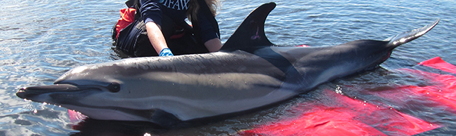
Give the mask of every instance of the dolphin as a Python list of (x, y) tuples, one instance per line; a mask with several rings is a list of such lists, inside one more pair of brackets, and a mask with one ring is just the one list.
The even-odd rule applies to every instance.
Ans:
[(233, 114), (257, 109), (289, 99), (299, 94), (307, 92), (321, 84), (342, 77), (373, 69), (389, 58), (394, 48), (420, 37), (437, 25), (438, 20), (429, 25), (391, 37), (386, 40), (359, 40), (333, 46), (317, 47), (277, 47), (268, 40), (264, 31), (264, 24), (267, 16), (275, 7), (276, 3), (266, 3), (254, 10), (243, 22), (227, 41), (219, 52), (168, 57), (151, 57), (131, 58), (77, 67), (69, 71), (57, 79), (53, 85), (28, 87), (22, 88), (16, 93), (18, 97), (36, 102), (45, 102), (78, 111), (93, 119), (102, 120), (133, 121), (144, 121), (166, 126), (175, 120), (182, 122)]

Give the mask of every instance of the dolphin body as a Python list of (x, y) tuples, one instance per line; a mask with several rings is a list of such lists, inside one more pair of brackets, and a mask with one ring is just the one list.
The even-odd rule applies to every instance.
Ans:
[(169, 57), (154, 57), (132, 58), (103, 63), (81, 66), (70, 70), (55, 81), (54, 85), (21, 88), (17, 93), (18, 97), (34, 101), (58, 105), (81, 112), (91, 118), (101, 120), (138, 121), (150, 122), (165, 126), (170, 125), (171, 120), (188, 121), (232, 114), (259, 108), (286, 100), (296, 95), (310, 91), (318, 85), (337, 78), (376, 68), (389, 57), (394, 48), (420, 37), (437, 25), (439, 20), (427, 26), (400, 34), (383, 41), (375, 40), (358, 40), (335, 46), (321, 47), (273, 47), (271, 42), (266, 38), (264, 31), (264, 23), (268, 14), (276, 7), (275, 3), (267, 3), (254, 10), (244, 21), (224, 45), (221, 51), (213, 53), (184, 55)]

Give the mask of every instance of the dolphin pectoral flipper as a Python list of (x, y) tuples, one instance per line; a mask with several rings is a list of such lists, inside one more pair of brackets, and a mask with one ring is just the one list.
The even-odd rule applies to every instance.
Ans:
[(273, 45), (268, 39), (265, 34), (264, 29), (265, 20), (269, 14), (276, 6), (277, 5), (274, 2), (268, 3), (262, 5), (250, 13), (249, 15), (241, 24), (233, 34), (227, 41), (223, 46), (220, 51), (227, 51), (225, 52), (241, 49), (248, 47), (257, 46), (269, 46)]
[(419, 28), (409, 31), (401, 33), (385, 40), (385, 41), (389, 41), (388, 46), (396, 47), (405, 43), (409, 42), (422, 36), (428, 32), (432, 29), (439, 23), (440, 19), (439, 19), (434, 22), (430, 24), (423, 27)]

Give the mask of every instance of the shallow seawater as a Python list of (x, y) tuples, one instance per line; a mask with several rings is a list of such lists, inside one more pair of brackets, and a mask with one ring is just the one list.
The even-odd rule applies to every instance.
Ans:
[[(277, 5), (268, 18), (265, 25), (266, 33), (271, 42), (280, 46), (291, 46), (304, 44), (312, 46), (329, 46), (360, 39), (375, 39), (382, 40), (401, 32), (424, 26), (440, 18), (440, 24), (426, 35), (414, 41), (401, 46), (394, 51), (391, 57), (378, 69), (334, 81), (320, 86), (310, 93), (301, 95), (295, 98), (259, 111), (200, 126), (169, 130), (155, 129), (147, 124), (87, 120), (85, 124), (75, 125), (79, 122), (70, 122), (66, 108), (23, 100), (14, 95), (20, 87), (52, 84), (54, 80), (67, 71), (77, 66), (110, 61), (120, 59), (112, 49), (111, 30), (119, 16), (118, 10), (125, 7), (122, 0), (100, 0), (96, 1), (82, 0), (0, 0), (0, 47), (0, 106), (0, 135), (54, 135), (115, 134), (142, 135), (146, 133), (161, 135), (232, 135), (267, 122), (273, 122), (299, 113), (290, 109), (300, 103), (312, 101), (321, 101), (319, 95), (326, 90), (336, 90), (341, 87), (347, 96), (375, 103), (394, 105), (394, 102), (364, 95), (361, 90), (381, 91), (398, 85), (421, 85), (429, 83), (416, 77), (396, 70), (402, 68), (410, 68), (420, 62), (438, 56), (450, 63), (456, 64), (456, 15), (456, 1), (444, 0), (403, 0), (397, 1), (375, 0), (371, 1), (351, 0), (344, 1), (300, 0), (276, 0)], [(220, 25), (222, 41), (226, 41), (247, 15), (255, 8), (264, 3), (272, 1), (256, 0), (228, 0), (222, 2), (222, 9), (217, 18)], [(456, 133), (450, 126), (456, 126), (456, 117), (438, 107), (433, 108), (414, 107), (400, 111), (419, 117), (426, 121), (445, 125), (441, 130), (426, 132), (426, 134), (447, 134)], [(422, 100), (408, 100), (404, 103), (425, 103), (429, 106), (436, 104)], [(443, 112), (430, 112), (438, 110)]]

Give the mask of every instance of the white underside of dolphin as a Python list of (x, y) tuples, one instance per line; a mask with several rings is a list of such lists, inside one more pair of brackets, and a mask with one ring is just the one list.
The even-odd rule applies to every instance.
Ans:
[(307, 92), (319, 85), (334, 79), (375, 68), (388, 58), (394, 48), (417, 38), (423, 35), (437, 25), (438, 21), (424, 27), (400, 34), (385, 41), (369, 40), (360, 40), (334, 46), (324, 47), (270, 47), (273, 45), (264, 34), (264, 22), (270, 11), (275, 8), (275, 3), (268, 3), (259, 7), (249, 15), (219, 52), (203, 54), (197, 54), (168, 57), (155, 57), (133, 58), (78, 67), (71, 70), (56, 80), (55, 85), (22, 88), (16, 96), (38, 102), (44, 102), (58, 105), (81, 112), (91, 118), (104, 120), (143, 121), (151, 122), (166, 126), (169, 118), (181, 121), (187, 121), (248, 111), (286, 100), (301, 93)]

